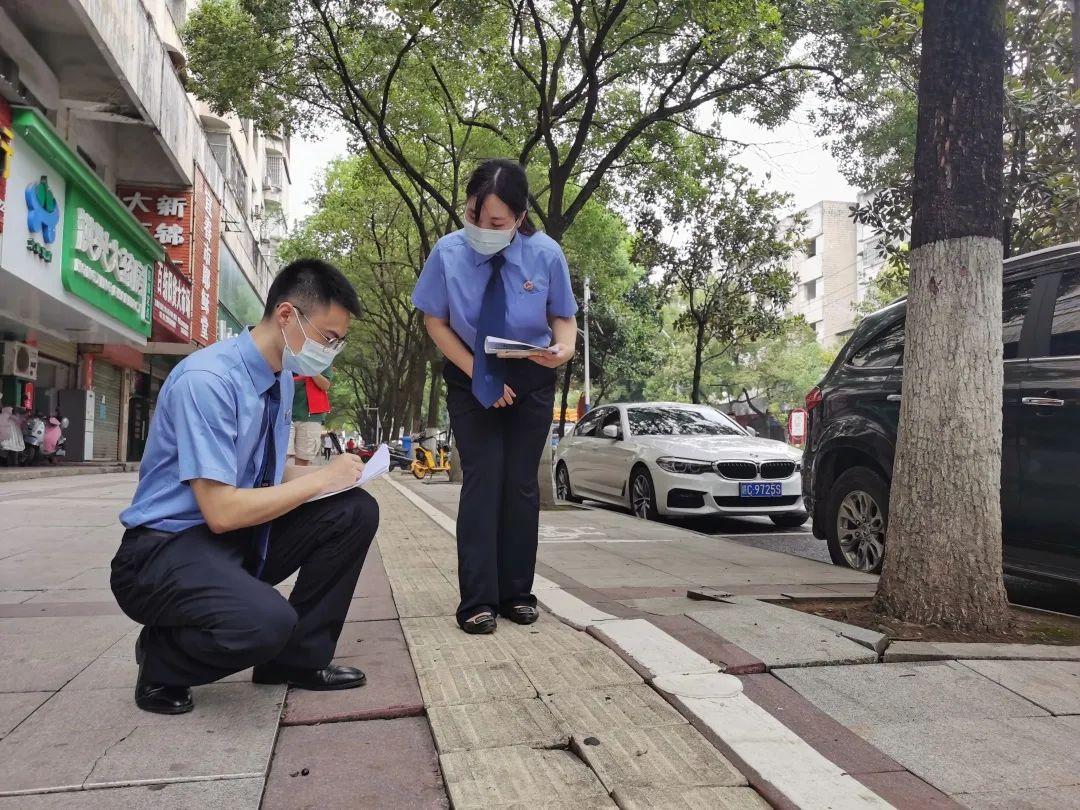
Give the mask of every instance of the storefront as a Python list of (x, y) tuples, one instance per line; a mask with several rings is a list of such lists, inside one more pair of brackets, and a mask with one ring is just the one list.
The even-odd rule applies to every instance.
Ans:
[(0, 380), (5, 402), (18, 402), (44, 414), (61, 410), (71, 421), (68, 446), (72, 460), (117, 459), (125, 434), (125, 370), (141, 364), (141, 354), (152, 328), (154, 265), (165, 257), (160, 246), (35, 109), (18, 108), (14, 113), (5, 164), (9, 189), (0, 248), (0, 332), (7, 354), (32, 357), (33, 369), (4, 367)]
[(219, 246), (220, 262), (218, 276), (218, 339), (226, 339), (240, 333), (244, 328), (255, 325), (262, 319), (264, 303), (247, 278), (225, 243), (221, 242)]

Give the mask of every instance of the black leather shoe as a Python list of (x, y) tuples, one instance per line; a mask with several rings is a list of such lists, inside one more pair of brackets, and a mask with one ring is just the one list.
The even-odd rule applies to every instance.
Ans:
[(366, 682), (366, 675), (358, 668), (331, 664), (321, 669), (311, 669), (290, 667), (274, 664), (263, 664), (253, 668), (252, 682), (262, 684), (287, 684), (292, 687), (312, 691), (329, 691), (349, 689), (363, 686)]
[(537, 621), (539, 617), (539, 611), (534, 605), (514, 605), (500, 610), (500, 614), (505, 617), (518, 624), (525, 625), (531, 624)]
[(145, 681), (143, 674), (143, 664), (145, 659), (140, 642), (136, 644), (136, 658), (139, 664), (139, 673), (135, 693), (136, 706), (145, 711), (160, 714), (171, 715), (182, 714), (192, 711), (194, 706), (190, 688), (182, 686), (168, 686)]
[(493, 613), (485, 610), (480, 612), (465, 620), (458, 619), (459, 626), (465, 632), (469, 634), (490, 634), (495, 632), (497, 628), (497, 623)]

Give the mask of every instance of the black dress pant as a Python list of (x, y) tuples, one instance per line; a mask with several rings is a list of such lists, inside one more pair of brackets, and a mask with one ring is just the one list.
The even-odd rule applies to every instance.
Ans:
[[(131, 619), (145, 625), (140, 637), (144, 656), (143, 670), (146, 681), (167, 685), (186, 686), (209, 683), (249, 667), (268, 662), (303, 668), (322, 668), (330, 663), (367, 553), (379, 524), (378, 503), (365, 491), (358, 489), (303, 505), (272, 522), (268, 557), (260, 577), (253, 576), (254, 529), (217, 535), (204, 524), (173, 534), (139, 528), (128, 530), (112, 562), (111, 587), (120, 607)], [(288, 600), (273, 587), (300, 569), (298, 578)]]
[(536, 605), (532, 590), (538, 542), (539, 503), (538, 466), (545, 444), (549, 439), (555, 388), (555, 371), (526, 360), (508, 360), (506, 382), (517, 394), (513, 406), (484, 409), (472, 394), (470, 378), (450, 362), (446, 364), (443, 375), (447, 383), (447, 406), (461, 461), (463, 483), (457, 521), (458, 573), (461, 600), (456, 614), (462, 621), (485, 609), (495, 610), (521, 604)]

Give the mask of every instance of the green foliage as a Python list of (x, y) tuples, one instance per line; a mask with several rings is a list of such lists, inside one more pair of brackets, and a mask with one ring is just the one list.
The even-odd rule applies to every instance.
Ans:
[(853, 310), (856, 315), (856, 322), (867, 315), (877, 311), (901, 297), (906, 296), (908, 291), (910, 270), (906, 261), (890, 260), (877, 276), (869, 282), (866, 296), (863, 300), (853, 305)]

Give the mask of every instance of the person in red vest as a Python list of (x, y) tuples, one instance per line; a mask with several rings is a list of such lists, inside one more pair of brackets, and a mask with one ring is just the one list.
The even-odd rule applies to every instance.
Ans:
[(294, 385), (293, 416), (288, 445), (289, 460), (299, 466), (308, 466), (322, 450), (323, 423), (330, 411), (330, 405), (328, 392), (333, 374), (332, 368), (328, 368), (321, 374), (310, 377), (294, 375)]

